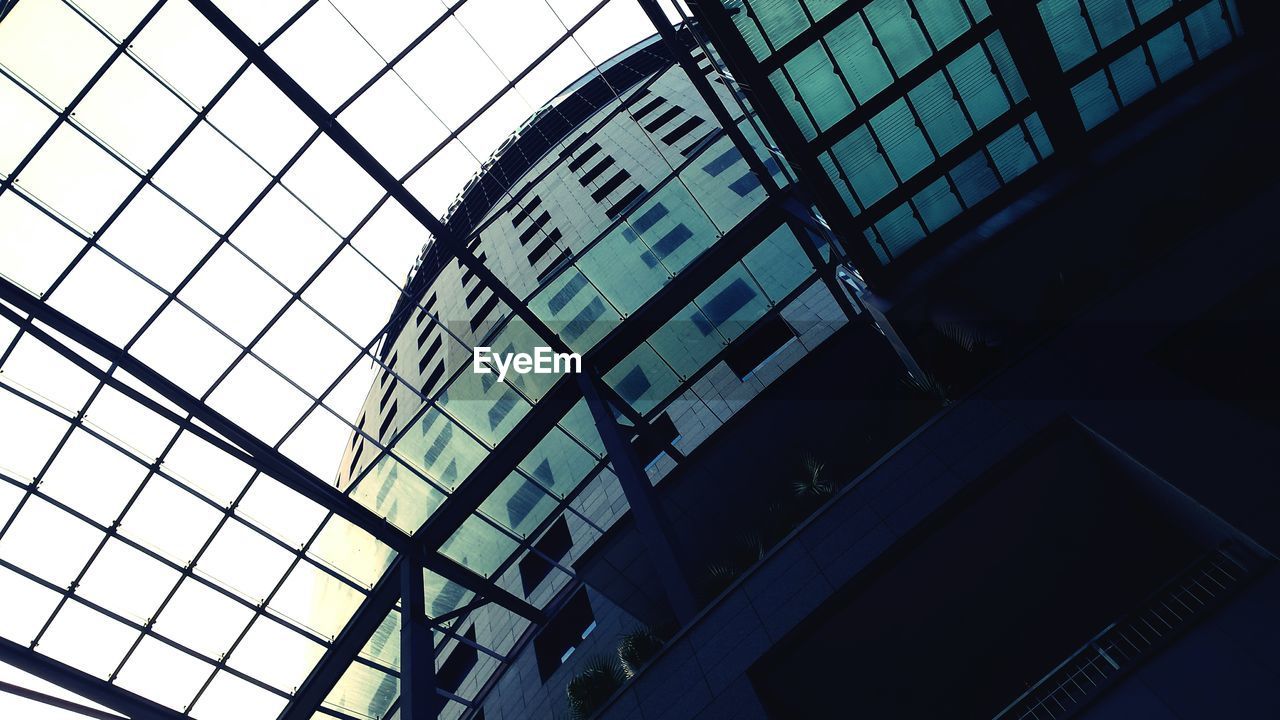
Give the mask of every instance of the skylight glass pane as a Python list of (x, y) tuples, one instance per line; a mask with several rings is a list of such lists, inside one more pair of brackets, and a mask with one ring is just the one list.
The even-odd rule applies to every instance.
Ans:
[(210, 123), (224, 133), (253, 159), (272, 173), (278, 172), (316, 129), (309, 119), (255, 68), (250, 68), (240, 76), (209, 114)]
[(313, 5), (278, 39), (270, 45), (268, 52), (307, 92), (332, 113), (384, 64), (330, 3), (320, 2)]
[(243, 61), (243, 57), (189, 3), (180, 2), (165, 4), (139, 35), (132, 47), (136, 53), (181, 93), (198, 107), (203, 107), (227, 81), (235, 70)]
[(23, 160), (39, 139), (53, 123), (56, 117), (46, 106), (33, 97), (21, 87), (5, 78), (0, 78), (0, 105), (6, 108), (6, 132), (0, 139), (0, 174), (8, 175)]
[(112, 537), (95, 558), (76, 591), (83, 598), (142, 625), (155, 616), (160, 604), (178, 584), (179, 572)]
[(221, 515), (217, 510), (188, 491), (165, 479), (156, 477), (149, 480), (122, 520), (120, 531), (126, 537), (154, 550), (174, 563), (184, 566), (193, 559), (206, 540), (211, 536)]
[(137, 177), (127, 168), (65, 122), (55, 132), (21, 174), (17, 184), (88, 234), (97, 231), (137, 183)]
[(283, 691), (290, 692), (302, 682), (323, 654), (323, 647), (277, 621), (259, 615), (228, 660), (230, 666), (267, 683)]
[(219, 658), (228, 650), (254, 616), (253, 610), (192, 578), (186, 578), (182, 583), (157, 618), (154, 629), (162, 635), (209, 657)]
[(225, 233), (247, 208), (251, 202), (267, 185), (269, 177), (242, 152), (220, 135), (207, 123), (201, 123), (183, 142), (155, 176), (157, 184), (216, 231)]
[(397, 678), (384, 672), (359, 663), (352, 663), (323, 702), (325, 706), (352, 714), (370, 720), (380, 720), (399, 695), (399, 683)]
[(149, 185), (142, 188), (104, 234), (99, 242), (101, 247), (150, 280), (171, 292), (185, 278), (217, 239), (215, 235), (197, 220), (162, 195), (153, 187)]
[(4, 437), (0, 445), (4, 452), (0, 456), (0, 467), (23, 479), (32, 479), (40, 472), (69, 427), (66, 422), (4, 388), (0, 388), (0, 437)]
[(274, 720), (287, 704), (287, 698), (270, 692), (224, 671), (216, 674), (191, 711), (191, 715), (198, 720)]
[(116, 680), (118, 685), (166, 706), (180, 711), (185, 710), (214, 670), (214, 666), (151, 637), (144, 637), (139, 645), (130, 655)]
[(295, 291), (301, 288), (340, 243), (341, 239), (315, 215), (283, 188), (276, 185), (262, 200), (231, 236), (231, 242), (278, 281)]
[(14, 6), (0, 25), (0, 62), (57, 105), (66, 107), (108, 58), (112, 48), (110, 43), (66, 5), (58, 0), (26, 0)]
[(498, 569), (499, 565), (515, 551), (517, 546), (514, 540), (480, 517), (473, 515), (465, 520), (461, 526), (441, 547), (439, 553), (449, 558), (485, 577), (490, 577)]
[(149, 170), (194, 118), (194, 113), (170, 92), (142, 70), (133, 59), (121, 57), (116, 59), (78, 107), (75, 114), (79, 121), (141, 169)]
[(265, 599), (284, 575), (291, 561), (291, 555), (285, 550), (239, 522), (229, 520), (220, 530), (197, 563), (196, 568), (198, 572), (241, 594), (245, 598), (255, 603)]
[(110, 525), (118, 518), (125, 505), (147, 473), (145, 466), (83, 430), (75, 429), (42, 478), (41, 490), (103, 525)]
[(345, 626), (365, 596), (350, 586), (310, 564), (305, 562), (295, 565), (270, 603), (271, 609), (318, 634), (331, 639), (337, 636)]
[(0, 615), (0, 636), (24, 646), (30, 645), (51, 615), (61, 598), (59, 594), (5, 567), (0, 567), (0, 597), (5, 597), (5, 610)]
[[(119, 665), (129, 648), (139, 635), (138, 631), (78, 602), (71, 600), (64, 604), (43, 636), (38, 646), (40, 652), (96, 677), (105, 679), (111, 675)], [(92, 642), (86, 642), (86, 638), (93, 638)]]
[[(0, 196), (0, 225), (6, 229), (0, 236), (0, 274), (36, 295), (41, 295), (48, 291), (52, 284), (84, 247), (85, 242), (13, 191)], [(30, 252), (31, 247), (41, 247), (41, 252)]]

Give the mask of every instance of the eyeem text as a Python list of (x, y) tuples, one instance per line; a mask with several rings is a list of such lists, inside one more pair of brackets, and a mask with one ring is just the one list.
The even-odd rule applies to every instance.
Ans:
[(519, 374), (556, 374), (581, 372), (581, 356), (577, 353), (558, 353), (547, 347), (535, 347), (533, 353), (496, 353), (488, 346), (479, 346), (473, 348), (473, 373), (482, 374), (496, 371), (499, 381), (504, 380), (509, 371)]

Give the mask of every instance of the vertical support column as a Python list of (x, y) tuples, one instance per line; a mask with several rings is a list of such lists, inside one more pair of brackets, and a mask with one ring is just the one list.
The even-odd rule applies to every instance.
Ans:
[(1049, 36), (1034, 0), (989, 0), (988, 4), (1020, 76), (1035, 105), (1050, 140), (1060, 157), (1073, 158), (1083, 144), (1086, 131)]
[(615, 417), (603, 398), (598, 385), (600, 381), (588, 367), (578, 374), (578, 383), (606, 449), (650, 558), (660, 576), (663, 588), (678, 622), (683, 625), (691, 621), (698, 608), (689, 580), (689, 575), (671, 540), (669, 524), (657, 498), (652, 485), (639, 463), (631, 444), (621, 431)]
[(425, 608), (423, 566), (406, 555), (400, 563), (401, 611), (401, 628), (400, 635), (401, 649), (400, 720), (435, 720), (444, 707), (443, 699), (436, 691), (434, 644), (432, 630), (427, 620)]

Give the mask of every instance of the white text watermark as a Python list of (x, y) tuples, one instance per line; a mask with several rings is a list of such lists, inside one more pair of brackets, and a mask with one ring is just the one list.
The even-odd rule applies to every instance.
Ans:
[(581, 356), (577, 353), (558, 353), (547, 347), (536, 347), (532, 353), (498, 353), (486, 346), (473, 347), (473, 356), (472, 365), (474, 373), (485, 374), (496, 371), (499, 381), (504, 380), (509, 371), (518, 374), (560, 374), (581, 372)]

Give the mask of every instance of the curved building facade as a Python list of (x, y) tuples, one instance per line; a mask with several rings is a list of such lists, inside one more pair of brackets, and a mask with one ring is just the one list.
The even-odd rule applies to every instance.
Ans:
[[(629, 440), (651, 482), (656, 483), (766, 386), (848, 320), (817, 274), (797, 234), (799, 219), (744, 223), (767, 201), (765, 189), (661, 40), (656, 35), (620, 55), (565, 90), (510, 137), (455, 199), (444, 222), (572, 351), (586, 355), (605, 339), (627, 331), (629, 319), (718, 242), (750, 242), (753, 248), (721, 274), (688, 277), (697, 295), (602, 375), (613, 402), (628, 405), (618, 415), (641, 421), (649, 430)], [(531, 350), (546, 343), (469, 270), (433, 242), (425, 246), (379, 350), (388, 368), (370, 390), (339, 469), (338, 486), (407, 533), (415, 532), (449, 501), (484, 461), (521, 433), (538, 432), (534, 447), (441, 545), (440, 553), (542, 608), (575, 583), (571, 564), (629, 508), (585, 401), (579, 400), (549, 428), (529, 429), (521, 420), (546, 410), (540, 402), (560, 376), (476, 373), (472, 348), (486, 347), (497, 353)], [(438, 655), (443, 689), (469, 699), (479, 696), (499, 664), (476, 647), (506, 653), (527, 622), (501, 608), (481, 608), (460, 619)], [(711, 82), (779, 186), (790, 182), (724, 82)], [(435, 618), (455, 613), (473, 598), (462, 585), (428, 575), (427, 615)], [(547, 677), (558, 667), (530, 649), (518, 662), (538, 663)], [(693, 51), (709, 79), (718, 77), (705, 53)], [(818, 231), (805, 230), (805, 241), (827, 246)], [(595, 617), (608, 601), (593, 594)]]

